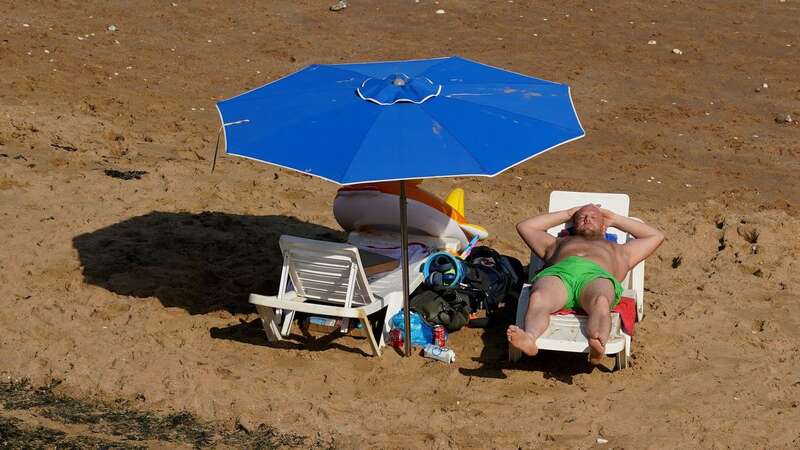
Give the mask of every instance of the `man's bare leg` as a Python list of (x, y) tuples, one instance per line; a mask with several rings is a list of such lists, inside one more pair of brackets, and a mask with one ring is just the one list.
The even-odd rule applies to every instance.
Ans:
[(560, 278), (548, 276), (540, 279), (533, 285), (528, 307), (524, 321), (524, 329), (520, 328), (515, 325), (509, 325), (507, 332), (507, 337), (511, 345), (530, 356), (537, 355), (536, 339), (549, 327), (550, 314), (563, 308), (566, 302), (567, 292)]
[(589, 283), (584, 289), (581, 295), (581, 306), (588, 315), (587, 326), (587, 335), (590, 349), (589, 358), (589, 362), (594, 365), (600, 364), (605, 354), (605, 346), (609, 338), (611, 327), (611, 323), (610, 306), (614, 298), (615, 294), (613, 286), (610, 280), (604, 279), (598, 279)]

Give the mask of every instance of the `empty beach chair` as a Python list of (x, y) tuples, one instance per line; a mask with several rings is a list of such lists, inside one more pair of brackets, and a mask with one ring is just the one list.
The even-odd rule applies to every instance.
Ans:
[[(355, 319), (361, 322), (373, 353), (379, 357), (390, 315), (402, 309), (402, 272), (400, 267), (375, 278), (373, 282), (368, 279), (357, 247), (352, 244), (321, 241), (283, 235), (279, 242), (284, 259), (277, 297), (251, 293), (249, 301), (256, 305), (268, 338), (272, 342), (279, 341), (291, 331), (294, 311), (317, 315)], [(422, 282), (420, 268), (425, 259), (422, 255), (410, 263), (410, 290), (415, 288)], [(376, 317), (378, 312), (386, 312), (381, 320)]]

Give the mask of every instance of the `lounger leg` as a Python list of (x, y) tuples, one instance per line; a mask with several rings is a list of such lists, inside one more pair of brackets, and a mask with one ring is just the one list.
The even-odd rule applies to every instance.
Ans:
[(256, 305), (259, 314), (261, 318), (263, 327), (267, 335), (268, 341), (273, 342), (281, 341), (282, 339), (279, 328), (277, 324), (274, 309), (266, 306)]
[(384, 331), (389, 329), (386, 318), (387, 314), (387, 308), (384, 308), (379, 311), (372, 314), (372, 319), (373, 326), (372, 329), (377, 342), (379, 348), (383, 348), (386, 345), (385, 336), (388, 333)]
[(292, 327), (294, 321), (295, 311), (283, 310), (283, 320), (282, 324), (281, 331), (282, 336), (287, 336), (290, 334)]
[(381, 352), (379, 347), (376, 341), (370, 322), (367, 317), (360, 318), (360, 319), (360, 320), (367, 334), (368, 339), (373, 352), (373, 356), (381, 356)]

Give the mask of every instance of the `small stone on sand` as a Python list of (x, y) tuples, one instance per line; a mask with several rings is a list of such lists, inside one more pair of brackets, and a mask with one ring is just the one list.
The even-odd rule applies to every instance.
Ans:
[(334, 12), (343, 10), (348, 7), (347, 0), (341, 0), (336, 3), (330, 6), (329, 9), (330, 11), (334, 11)]

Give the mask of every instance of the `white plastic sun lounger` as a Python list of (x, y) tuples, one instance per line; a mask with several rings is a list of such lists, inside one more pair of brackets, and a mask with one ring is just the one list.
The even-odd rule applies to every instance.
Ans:
[[(283, 235), (279, 241), (283, 257), (283, 263), (278, 296), (251, 294), (249, 301), (256, 305), (268, 338), (272, 342), (279, 341), (290, 332), (295, 312), (355, 319), (361, 322), (374, 355), (380, 356), (380, 347), (384, 344), (390, 317), (402, 308), (402, 272), (400, 267), (379, 277), (371, 284), (366, 275), (357, 249), (353, 244), (328, 242)], [(424, 257), (410, 263), (410, 291), (414, 289), (423, 281), (420, 268), (424, 261)], [(386, 312), (383, 322), (374, 325), (370, 323), (369, 317), (385, 308)]]
[[(587, 315), (551, 315), (549, 328), (536, 340), (537, 347), (541, 350), (588, 353), (589, 349), (587, 336), (585, 331)], [(591, 203), (599, 204), (604, 208), (620, 215), (629, 216), (629, 197), (623, 194), (593, 193), (554, 191), (550, 195), (549, 213)], [(606, 354), (615, 356), (615, 369), (621, 369), (628, 367), (631, 353), (631, 337), (622, 331), (620, 315), (612, 311), (612, 328), (609, 340), (606, 345)], [(644, 260), (630, 271), (621, 285), (626, 289), (621, 296), (635, 299), (638, 322), (644, 318)], [(531, 285), (525, 284), (519, 297), (516, 318), (516, 326), (523, 327), (529, 301)], [(529, 269), (529, 278), (543, 268), (543, 261), (532, 253)], [(606, 233), (616, 234), (619, 245), (625, 243), (631, 236), (611, 226)], [(509, 344), (509, 360), (518, 361), (523, 353)], [(559, 232), (565, 228), (565, 223), (547, 230), (550, 234), (557, 236)]]

